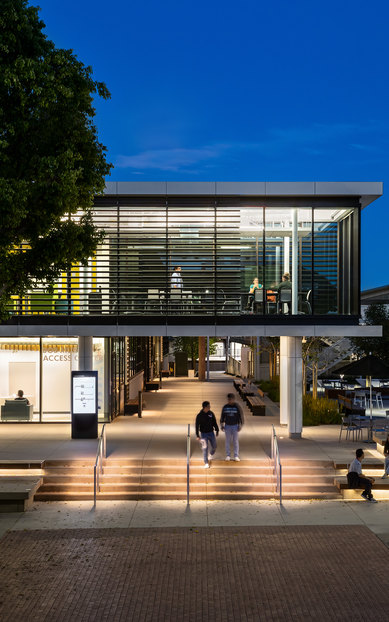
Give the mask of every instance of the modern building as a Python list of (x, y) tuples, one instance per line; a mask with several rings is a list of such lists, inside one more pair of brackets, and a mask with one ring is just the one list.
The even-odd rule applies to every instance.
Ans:
[[(9, 309), (10, 319), (0, 326), (0, 396), (4, 399), (23, 387), (34, 405), (36, 421), (66, 420), (70, 411), (70, 370), (77, 369), (98, 369), (101, 417), (110, 418), (119, 412), (125, 400), (131, 396), (133, 381), (142, 371), (148, 380), (158, 374), (162, 364), (165, 338), (176, 336), (245, 337), (281, 336), (281, 423), (288, 424), (290, 436), (300, 436), (302, 426), (301, 366), (301, 342), (303, 336), (379, 336), (381, 327), (360, 326), (360, 211), (382, 195), (382, 184), (375, 182), (309, 182), (305, 183), (241, 182), (168, 183), (108, 182), (103, 196), (95, 197), (93, 216), (95, 222), (105, 233), (105, 238), (86, 266), (76, 265), (61, 276), (51, 294), (38, 287), (23, 298), (14, 296)], [(286, 287), (279, 289), (284, 273), (289, 275)], [(259, 287), (249, 293), (256, 277)]]

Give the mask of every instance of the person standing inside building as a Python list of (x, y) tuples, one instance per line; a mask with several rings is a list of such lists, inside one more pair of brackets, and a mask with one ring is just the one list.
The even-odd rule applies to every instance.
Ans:
[[(217, 437), (219, 433), (219, 428), (214, 414), (210, 409), (210, 402), (205, 400), (202, 404), (202, 409), (197, 415), (195, 423), (197, 439), (201, 442), (204, 460), (204, 468), (209, 468), (209, 462), (214, 456), (217, 446), (215, 432)], [(209, 451), (208, 444), (211, 446)]]
[(25, 396), (24, 398), (24, 393), (22, 389), (18, 390), (17, 397), (16, 396), (15, 400), (21, 400), (25, 401), (28, 406), (30, 404), (28, 399)]
[(181, 266), (175, 266), (171, 277), (171, 288), (176, 289), (182, 289), (183, 287), (183, 279), (181, 273)]
[(235, 461), (240, 461), (239, 452), (239, 440), (238, 435), (244, 423), (243, 413), (239, 405), (235, 401), (235, 397), (233, 393), (229, 393), (227, 396), (228, 402), (223, 407), (220, 420), (221, 428), (225, 433), (226, 461), (231, 461), (231, 443), (233, 444), (234, 458)]
[(361, 463), (364, 457), (363, 449), (356, 449), (356, 457), (350, 465), (349, 470), (347, 474), (348, 486), (352, 489), (364, 489), (361, 496), (367, 501), (374, 503), (378, 501), (372, 496), (372, 486), (374, 483), (374, 478), (363, 476)]

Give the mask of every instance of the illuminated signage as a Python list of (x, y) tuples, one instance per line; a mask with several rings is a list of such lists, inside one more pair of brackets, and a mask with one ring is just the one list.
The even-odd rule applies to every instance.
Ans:
[(72, 413), (77, 415), (86, 414), (93, 414), (97, 413), (97, 372), (72, 372)]

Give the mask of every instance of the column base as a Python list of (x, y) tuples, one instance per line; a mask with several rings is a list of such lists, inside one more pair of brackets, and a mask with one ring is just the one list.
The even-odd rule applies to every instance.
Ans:
[(289, 433), (289, 438), (294, 439), (301, 439), (302, 436), (300, 431), (300, 433), (295, 432), (297, 433)]

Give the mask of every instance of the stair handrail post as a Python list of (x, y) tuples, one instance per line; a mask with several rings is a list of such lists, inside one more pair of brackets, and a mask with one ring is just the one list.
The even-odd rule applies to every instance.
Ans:
[(104, 422), (102, 430), (103, 438), (103, 456), (105, 460), (106, 458), (107, 453), (106, 449), (107, 445), (106, 440), (106, 425)]
[(97, 474), (96, 463), (94, 466), (94, 506), (96, 506), (97, 487)]
[(106, 446), (105, 427), (104, 423), (99, 439), (98, 440), (98, 444), (95, 463), (94, 466), (94, 505), (96, 505), (97, 493), (100, 492), (100, 477), (103, 473), (103, 460), (106, 456)]
[(190, 503), (190, 489), (189, 485), (190, 481), (190, 455), (191, 447), (190, 428), (190, 424), (188, 424), (187, 435), (187, 505), (191, 504)]
[(280, 455), (279, 451), (277, 435), (276, 434), (274, 425), (272, 424), (271, 458), (273, 461), (273, 473), (276, 477), (276, 491), (279, 495), (279, 501), (282, 505), (282, 467), (280, 459)]

